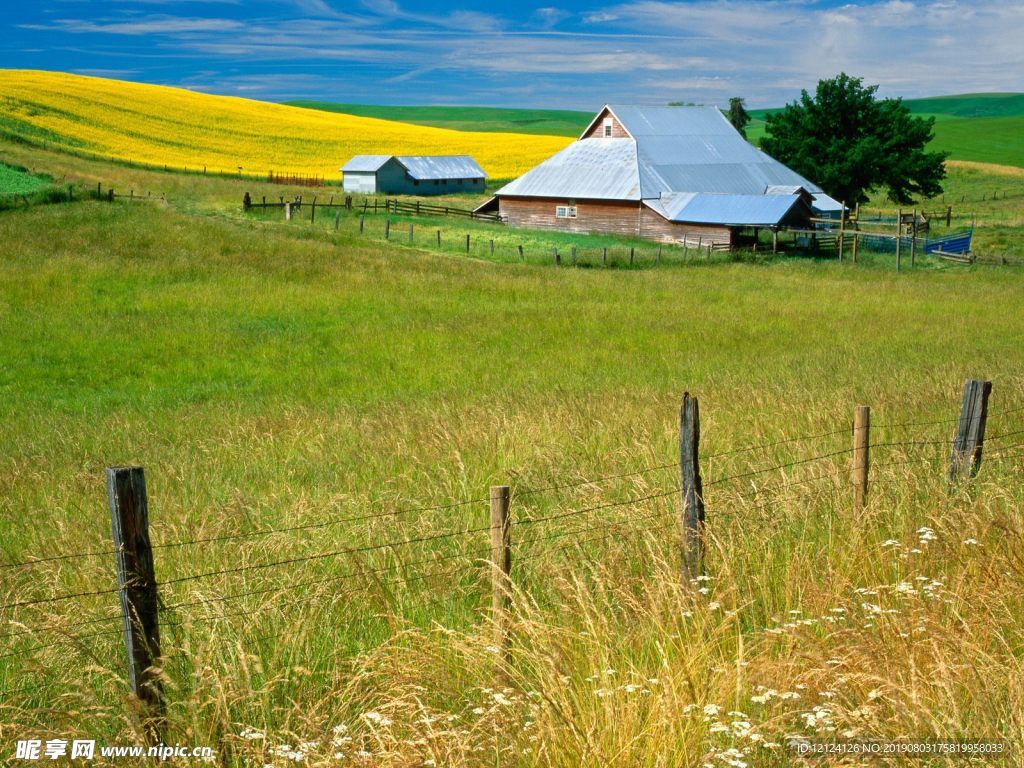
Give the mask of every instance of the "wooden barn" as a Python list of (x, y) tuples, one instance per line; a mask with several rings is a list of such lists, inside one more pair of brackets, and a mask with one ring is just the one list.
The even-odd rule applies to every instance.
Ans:
[(478, 211), (497, 210), (510, 225), (584, 232), (598, 232), (661, 240), (732, 244), (742, 230), (808, 225), (811, 217), (841, 210), (841, 206), (813, 184), (747, 142), (716, 107), (604, 107), (576, 142), (497, 191)]
[(421, 156), (357, 155), (352, 158), (340, 169), (343, 174), (343, 187), (346, 192), (377, 194), (436, 195), (463, 192), (480, 193), (484, 191), (486, 174), (470, 156)]

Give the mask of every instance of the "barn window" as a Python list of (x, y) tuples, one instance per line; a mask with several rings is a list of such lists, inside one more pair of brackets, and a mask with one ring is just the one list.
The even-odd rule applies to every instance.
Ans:
[(556, 218), (577, 218), (577, 206), (556, 206)]
[(603, 133), (604, 137), (612, 137), (613, 133), (613, 120), (610, 116), (604, 119), (603, 126)]

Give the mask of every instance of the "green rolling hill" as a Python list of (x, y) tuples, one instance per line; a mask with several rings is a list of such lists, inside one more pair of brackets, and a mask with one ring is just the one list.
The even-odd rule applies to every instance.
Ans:
[[(992, 93), (988, 94), (967, 94), (904, 100), (914, 114), (936, 117), (934, 148), (950, 152), (950, 159), (981, 162), (1024, 167), (1024, 105), (1024, 93)], [(292, 101), (292, 106), (400, 121), (414, 124), (465, 130), (577, 136), (586, 126), (594, 115), (581, 111), (447, 106), (384, 106), (345, 104), (317, 101)], [(753, 121), (748, 130), (748, 137), (756, 143), (764, 134), (766, 115), (774, 110), (751, 110)]]

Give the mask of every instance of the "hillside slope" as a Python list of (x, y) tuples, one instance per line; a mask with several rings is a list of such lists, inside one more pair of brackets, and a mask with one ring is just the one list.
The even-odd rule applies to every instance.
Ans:
[[(966, 94), (920, 99), (904, 100), (904, 104), (917, 116), (935, 116), (934, 140), (929, 148), (949, 152), (952, 160), (979, 162), (1024, 167), (1024, 144), (1019, 140), (1024, 133), (1024, 94), (994, 94)], [(777, 109), (751, 110), (752, 122), (747, 131), (748, 137), (756, 143), (765, 134), (765, 117)]]
[(313, 110), (230, 97), (213, 96), (180, 89), (58, 73), (0, 70), (0, 136), (119, 159), (161, 165), (260, 174), (270, 171), (318, 174), (337, 179), (339, 167), (353, 154), (471, 154), (492, 178), (510, 178), (523, 172), (568, 144), (567, 138), (509, 133), (465, 132)]
[(287, 105), (332, 112), (399, 121), (413, 124), (467, 131), (503, 132), (578, 137), (593, 118), (593, 113), (567, 110), (500, 108), (463, 106), (390, 106), (338, 103), (322, 101), (298, 100), (285, 102)]

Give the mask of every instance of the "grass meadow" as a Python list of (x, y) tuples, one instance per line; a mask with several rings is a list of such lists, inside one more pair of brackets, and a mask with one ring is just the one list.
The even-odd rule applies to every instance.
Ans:
[[(379, 242), (350, 230), (243, 215), (240, 196), (289, 196), (298, 190), (126, 168), (5, 144), (3, 158), (72, 184), (163, 192), (168, 202), (76, 202), (0, 213), (0, 518), (0, 747), (8, 757), (17, 738), (92, 738), (127, 745), (142, 738), (137, 709), (126, 695), (103, 474), (107, 465), (145, 466), (160, 593), (167, 742), (214, 746), (221, 765), (484, 766), (772, 766), (800, 764), (784, 745), (793, 736), (1021, 740), (1024, 453), (1023, 271), (1010, 268), (920, 269), (898, 275), (883, 261), (862, 267), (805, 259), (667, 263), (660, 269), (561, 269)], [(700, 397), (708, 542), (705, 580), (686, 584), (680, 577), (676, 425), (683, 390)], [(491, 627), (486, 491), (492, 484), (512, 485), (514, 610), (511, 661), (503, 664)], [(944, 474), (963, 380), (974, 375), (994, 381), (985, 460), (977, 479), (950, 492)], [(859, 403), (873, 406), (873, 462), (869, 508), (854, 515), (848, 478), (851, 411)], [(956, 169), (966, 194), (1000, 182), (982, 167)], [(1012, 219), (1015, 201), (982, 195), (986, 211)], [(1021, 764), (1019, 755), (1003, 754), (977, 764)]]

